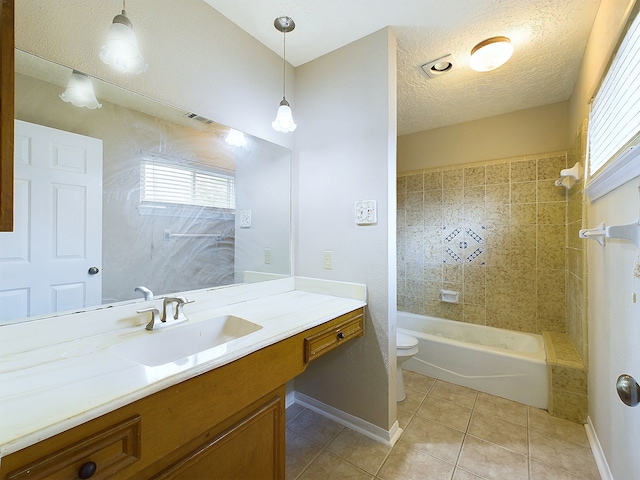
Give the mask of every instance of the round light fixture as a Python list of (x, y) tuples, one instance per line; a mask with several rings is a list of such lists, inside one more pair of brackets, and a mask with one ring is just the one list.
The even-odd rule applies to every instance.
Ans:
[(471, 51), (470, 66), (473, 70), (480, 72), (487, 72), (496, 69), (501, 66), (509, 60), (513, 53), (513, 46), (508, 38), (503, 36), (497, 36), (485, 40), (476, 45)]

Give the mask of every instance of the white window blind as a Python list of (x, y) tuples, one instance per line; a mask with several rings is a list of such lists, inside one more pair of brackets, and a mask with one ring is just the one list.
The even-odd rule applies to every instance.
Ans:
[(589, 172), (591, 177), (613, 160), (628, 152), (635, 142), (640, 130), (640, 15), (632, 23), (619, 47), (612, 63), (593, 101), (588, 130), (589, 144)]
[(140, 185), (141, 205), (156, 204), (188, 205), (209, 207), (223, 209), (235, 209), (235, 178), (231, 175), (221, 173), (203, 166), (181, 165), (160, 161), (154, 157), (141, 160), (141, 180)]

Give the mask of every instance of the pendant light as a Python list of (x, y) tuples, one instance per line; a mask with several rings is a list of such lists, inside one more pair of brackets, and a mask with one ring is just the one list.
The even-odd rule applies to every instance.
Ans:
[(486, 72), (496, 69), (501, 66), (509, 60), (513, 53), (513, 46), (508, 38), (503, 36), (488, 38), (476, 45), (471, 51), (470, 66), (473, 70), (480, 72)]
[(279, 17), (274, 20), (274, 25), (277, 30), (283, 33), (283, 97), (278, 109), (276, 119), (271, 123), (274, 130), (285, 133), (293, 132), (297, 127), (293, 120), (290, 106), (285, 97), (286, 85), (286, 33), (294, 30), (295, 24), (293, 20), (289, 17)]
[(84, 74), (75, 70), (73, 70), (66, 89), (59, 97), (64, 101), (70, 103), (77, 107), (84, 107), (91, 109), (101, 108), (102, 106), (98, 101), (95, 96), (92, 79)]
[(138, 74), (147, 70), (148, 66), (139, 50), (137, 39), (133, 29), (133, 25), (126, 15), (125, 8), (125, 1), (123, 0), (123, 6), (122, 13), (114, 17), (113, 22), (109, 30), (106, 41), (100, 51), (100, 59), (106, 64), (118, 71), (123, 73)]

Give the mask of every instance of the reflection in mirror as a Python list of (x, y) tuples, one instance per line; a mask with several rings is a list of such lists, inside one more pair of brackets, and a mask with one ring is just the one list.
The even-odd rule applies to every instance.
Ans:
[(246, 282), (245, 272), (290, 275), (290, 150), (244, 134), (231, 145), (225, 141), (230, 129), (205, 118), (151, 100), (107, 83), (92, 78), (100, 109), (80, 108), (61, 99), (73, 70), (16, 49), (15, 115), (16, 119), (15, 175), (16, 195), (16, 228), (14, 233), (0, 233), (0, 324), (36, 315), (141, 298), (135, 288), (142, 284), (158, 295)]

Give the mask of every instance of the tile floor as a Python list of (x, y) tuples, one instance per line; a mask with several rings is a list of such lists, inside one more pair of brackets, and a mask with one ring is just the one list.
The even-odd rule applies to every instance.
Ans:
[(404, 432), (394, 447), (390, 448), (296, 404), (287, 408), (287, 480), (333, 480), (337, 479), (388, 480), (400, 479), (499, 480), (601, 480), (583, 426), (550, 416), (546, 411), (410, 372), (404, 371), (407, 398), (398, 404), (398, 420)]

